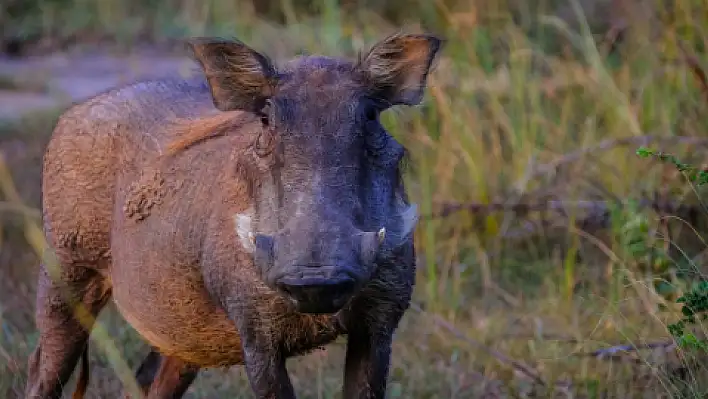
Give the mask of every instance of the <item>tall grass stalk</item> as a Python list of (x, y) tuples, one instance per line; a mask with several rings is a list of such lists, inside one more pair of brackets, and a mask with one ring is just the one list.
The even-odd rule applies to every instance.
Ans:
[[(131, 397), (138, 398), (143, 396), (131, 369), (124, 360), (107, 331), (90, 313), (83, 304), (74, 302), (72, 294), (67, 293), (66, 299), (73, 308), (74, 316), (87, 330), (91, 331), (92, 341), (97, 344), (98, 348), (105, 352), (109, 361), (123, 384), (126, 391)], [(24, 213), (24, 229), (25, 237), (40, 259), (55, 282), (61, 285), (61, 267), (46, 240), (43, 232), (34, 219)], [(10, 172), (7, 168), (4, 157), (0, 154), (0, 189), (9, 203), (19, 207), (23, 206), (22, 200), (16, 189)]]
[[(676, 306), (660, 297), (651, 283), (660, 273), (643, 270), (648, 262), (632, 255), (632, 244), (627, 244), (628, 219), (643, 216), (653, 228), (658, 216), (646, 209), (610, 211), (609, 222), (597, 223), (606, 216), (573, 209), (520, 212), (460, 211), (444, 217), (430, 217), (444, 204), (546, 203), (550, 200), (627, 200), (667, 192), (671, 201), (699, 201), (702, 192), (687, 190), (664, 168), (639, 161), (626, 145), (596, 147), (598, 142), (613, 142), (640, 135), (701, 137), (708, 128), (701, 91), (677, 52), (677, 39), (705, 38), (706, 6), (694, 0), (681, 0), (656, 12), (661, 18), (637, 22), (626, 16), (631, 28), (613, 52), (596, 44), (605, 31), (595, 29), (585, 0), (570, 3), (571, 18), (553, 12), (551, 0), (545, 9), (534, 2), (501, 1), (490, 3), (437, 0), (433, 2), (400, 2), (400, 14), (420, 15), (410, 23), (436, 28), (447, 37), (443, 58), (431, 76), (426, 98), (417, 109), (388, 111), (383, 119), (394, 136), (410, 151), (411, 165), (405, 177), (413, 202), (419, 203), (422, 217), (415, 239), (422, 258), (414, 297), (436, 316), (445, 315), (455, 335), (415, 313), (408, 313), (395, 340), (390, 392), (401, 397), (455, 397), (510, 396), (506, 386), (528, 393), (532, 384), (471, 343), (477, 341), (532, 365), (551, 387), (558, 378), (569, 383), (573, 392), (593, 397), (642, 397), (659, 394), (700, 393), (706, 367), (691, 365), (690, 385), (681, 389), (675, 350), (649, 354), (644, 350), (616, 351), (612, 362), (601, 356), (577, 355), (602, 348), (670, 338), (665, 327), (680, 316)], [(395, 28), (369, 9), (346, 13), (338, 1), (310, 2), (280, 0), (286, 25), (261, 20), (247, 2), (169, 0), (168, 6), (135, 2), (62, 0), (62, 7), (45, 7), (41, 12), (44, 31), (60, 36), (78, 32), (93, 39), (94, 32), (108, 32), (131, 44), (137, 32), (163, 40), (198, 34), (234, 35), (280, 59), (301, 52), (351, 55)], [(292, 369), (296, 386), (310, 397), (335, 397), (341, 381), (342, 346), (333, 345), (315, 364), (305, 359)], [(192, 393), (207, 397), (234, 397), (245, 391), (246, 379), (239, 370), (201, 376)], [(705, 241), (672, 238), (667, 252), (669, 274), (686, 262), (700, 275)], [(35, 154), (15, 161), (16, 183), (36, 202), (37, 171), (25, 179), (24, 170), (35, 170), (39, 157)], [(32, 152), (37, 144), (25, 132), (2, 138), (2, 145), (26, 144)], [(35, 225), (22, 232), (39, 252), (46, 248)], [(9, 201), (0, 211), (20, 211), (37, 220), (37, 211)], [(676, 156), (697, 158), (695, 147), (670, 144)], [(3, 346), (12, 358), (25, 355), (14, 341)], [(646, 233), (641, 245), (658, 252), (659, 243)], [(704, 212), (695, 223), (696, 236), (705, 235)], [(125, 364), (115, 359), (110, 362), (123, 377), (129, 375)], [(0, 389), (18, 384), (0, 376)], [(703, 50), (692, 41), (697, 57), (706, 62)], [(657, 27), (651, 37), (641, 31), (653, 23)], [(3, 231), (3, 252), (9, 245), (8, 231)], [(117, 352), (104, 349), (111, 359)]]

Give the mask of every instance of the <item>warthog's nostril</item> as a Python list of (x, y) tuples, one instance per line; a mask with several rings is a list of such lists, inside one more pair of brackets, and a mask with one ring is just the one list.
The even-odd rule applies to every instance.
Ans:
[(276, 283), (279, 290), (286, 295), (293, 299), (299, 311), (305, 313), (332, 313), (337, 311), (342, 308), (353, 294), (356, 284), (355, 280), (345, 275), (340, 275), (333, 278), (311, 277), (302, 276), (298, 273), (293, 276), (286, 276)]

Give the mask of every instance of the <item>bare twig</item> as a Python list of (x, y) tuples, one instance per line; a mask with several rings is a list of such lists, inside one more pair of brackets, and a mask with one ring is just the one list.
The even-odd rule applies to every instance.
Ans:
[(487, 281), (487, 287), (496, 293), (502, 301), (503, 301), (508, 305), (512, 307), (517, 308), (521, 305), (521, 302), (515, 297), (511, 294), (506, 291), (493, 281)]
[(706, 101), (708, 101), (708, 78), (697, 57), (689, 52), (683, 41), (679, 40), (678, 45), (684, 56), (685, 60), (701, 86), (701, 90), (703, 94)]
[[(675, 348), (676, 344), (674, 340), (667, 340), (665, 341), (654, 342), (638, 345), (628, 344), (618, 345), (607, 348), (600, 349), (590, 352), (575, 353), (574, 356), (587, 357), (594, 357), (600, 360), (607, 360), (628, 361), (626, 357), (621, 356), (621, 354), (634, 353), (643, 350), (663, 349), (667, 351)], [(633, 358), (629, 361), (640, 364), (644, 362), (640, 359)]]
[(548, 334), (532, 334), (510, 333), (506, 333), (499, 338), (515, 340), (513, 339), (528, 340), (534, 340), (551, 341), (561, 343), (574, 344), (578, 344), (583, 341), (580, 339), (562, 335)]
[(578, 355), (598, 357), (600, 358), (614, 355), (620, 352), (636, 352), (640, 350), (661, 348), (666, 350), (672, 349), (676, 344), (672, 338), (671, 340), (652, 342), (640, 345), (628, 344), (618, 345), (607, 348), (597, 350), (587, 353), (582, 353)]
[(627, 29), (628, 29), (629, 25), (625, 18), (616, 18), (612, 23), (609, 30), (605, 33), (604, 37), (603, 44), (607, 47), (608, 53), (612, 53), (616, 50), (618, 46), (623, 40)]
[[(651, 342), (639, 345), (629, 344), (620, 344), (605, 348), (598, 349), (591, 352), (583, 352), (574, 354), (577, 356), (582, 356), (603, 358), (616, 355), (622, 352), (637, 352), (641, 350), (652, 349), (664, 349), (668, 350), (673, 349), (676, 345), (674, 340), (664, 340), (666, 341)], [(550, 334), (544, 334), (539, 336), (527, 334), (516, 334), (511, 333), (502, 335), (505, 339), (540, 339), (546, 341), (551, 341), (570, 344), (580, 344), (584, 342), (583, 340), (567, 336)]]
[(441, 317), (424, 311), (419, 305), (412, 303), (410, 308), (416, 311), (431, 318), (437, 325), (443, 328), (460, 340), (464, 341), (468, 344), (484, 351), (496, 359), (504, 365), (509, 366), (522, 373), (533, 380), (540, 385), (547, 386), (547, 384), (533, 368), (502, 353), (486, 346), (480, 342), (467, 336)]
[(436, 210), (427, 218), (443, 218), (460, 211), (465, 211), (477, 214), (486, 214), (495, 212), (508, 211), (520, 214), (525, 214), (536, 211), (559, 210), (568, 208), (598, 210), (603, 210), (607, 209), (607, 202), (603, 201), (544, 201), (546, 202), (528, 203), (507, 203), (503, 202), (481, 203), (466, 203), (441, 202), (436, 205)]
[(439, 202), (432, 214), (423, 216), (423, 219), (443, 218), (460, 211), (465, 211), (477, 214), (485, 214), (505, 211), (520, 214), (543, 211), (556, 211), (560, 212), (570, 209), (590, 211), (594, 216), (607, 214), (613, 206), (625, 206), (630, 203), (634, 204), (640, 208), (650, 208), (663, 214), (673, 214), (679, 216), (687, 216), (699, 211), (699, 205), (690, 205), (661, 201), (655, 198), (644, 198), (634, 201), (590, 201), (586, 200), (574, 201), (551, 200), (542, 202), (524, 203), (506, 203), (502, 202), (480, 203), (473, 202), (469, 203)]
[[(583, 229), (602, 228), (606, 227), (609, 222), (609, 212), (612, 205), (624, 205), (627, 201), (569, 201), (557, 200), (526, 202), (515, 202), (506, 200), (489, 203), (464, 203), (446, 202), (438, 203), (431, 214), (421, 216), (422, 221), (447, 217), (458, 212), (464, 211), (476, 214), (487, 214), (495, 212), (512, 212), (518, 216), (527, 214), (531, 212), (541, 212), (554, 211), (563, 213), (567, 209), (584, 210), (589, 211), (589, 215), (575, 223)], [(644, 145), (650, 142), (671, 143), (679, 143), (697, 146), (708, 146), (708, 138), (677, 136), (673, 137), (646, 135), (616, 139), (610, 139), (602, 141), (594, 146), (580, 149), (566, 154), (549, 163), (536, 167), (525, 178), (531, 179), (555, 172), (559, 166), (576, 161), (589, 154), (612, 149), (619, 146), (634, 145)], [(702, 211), (700, 205), (695, 206), (663, 201), (656, 198), (642, 198), (634, 202), (641, 208), (649, 207), (662, 214), (670, 214), (691, 220)], [(534, 234), (537, 229), (532, 226), (525, 226), (521, 230), (509, 231), (500, 234), (501, 238), (509, 239), (526, 237)], [(545, 225), (548, 221), (542, 220), (541, 223)]]
[[(18, 370), (17, 363), (13, 357), (1, 346), (0, 347), (0, 358), (4, 358), (6, 361), (8, 366), (11, 370), (12, 371), (16, 371)], [(3, 321), (2, 320), (2, 309), (0, 309), (0, 328), (1, 326)]]
[(0, 347), (0, 357), (4, 358), (7, 362), (7, 364), (11, 371), (16, 372), (18, 371), (17, 363), (4, 348)]
[(576, 161), (591, 153), (609, 150), (617, 147), (629, 145), (648, 145), (649, 142), (678, 143), (699, 146), (708, 146), (708, 139), (699, 137), (677, 136), (661, 136), (646, 135), (642, 136), (635, 136), (616, 139), (609, 139), (601, 141), (597, 145), (583, 148), (573, 151), (561, 156), (552, 162), (539, 166), (531, 173), (530, 178), (536, 178), (554, 172), (559, 166)]

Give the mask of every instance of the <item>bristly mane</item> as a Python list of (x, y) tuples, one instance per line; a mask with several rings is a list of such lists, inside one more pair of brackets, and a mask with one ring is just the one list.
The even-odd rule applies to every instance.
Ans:
[(171, 129), (175, 132), (175, 138), (168, 144), (166, 154), (164, 155), (171, 156), (177, 154), (202, 141), (225, 134), (229, 131), (237, 128), (246, 124), (253, 119), (252, 115), (243, 111), (238, 110), (234, 111), (219, 112), (214, 114), (193, 118), (181, 118), (173, 121)]

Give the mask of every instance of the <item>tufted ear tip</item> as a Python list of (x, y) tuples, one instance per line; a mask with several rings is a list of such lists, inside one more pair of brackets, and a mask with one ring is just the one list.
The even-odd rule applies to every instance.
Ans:
[(385, 38), (374, 45), (365, 57), (361, 59), (360, 66), (370, 79), (371, 88), (378, 96), (393, 104), (418, 105), (422, 99), (424, 90), (427, 84), (429, 73), (445, 42), (442, 37), (434, 34), (408, 34), (398, 33)]
[(210, 88), (215, 107), (220, 110), (225, 111), (240, 109), (250, 111), (256, 111), (263, 104), (264, 99), (272, 95), (277, 75), (275, 68), (269, 58), (253, 49), (237, 39), (227, 39), (212, 37), (195, 37), (185, 41), (186, 46), (193, 59), (197, 61), (202, 68)]

